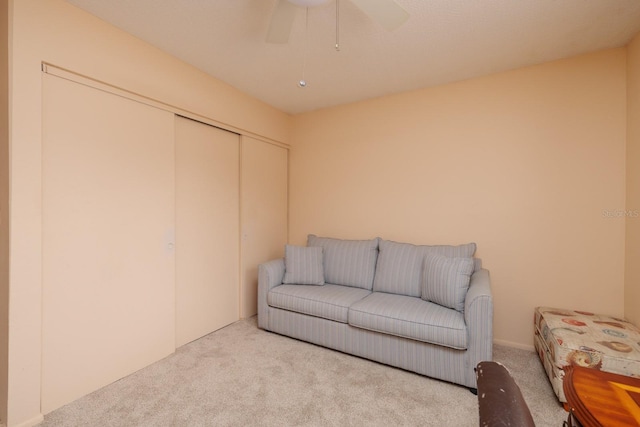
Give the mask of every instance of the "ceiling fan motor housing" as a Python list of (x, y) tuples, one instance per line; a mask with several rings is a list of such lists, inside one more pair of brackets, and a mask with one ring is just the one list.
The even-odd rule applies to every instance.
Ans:
[(331, 0), (288, 0), (289, 2), (298, 6), (305, 7), (314, 7), (322, 5), (327, 3)]

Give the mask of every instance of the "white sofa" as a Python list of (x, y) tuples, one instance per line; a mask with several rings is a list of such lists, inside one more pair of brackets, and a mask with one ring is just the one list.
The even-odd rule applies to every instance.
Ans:
[(492, 360), (492, 336), (493, 304), (488, 270), (482, 268), (480, 260), (473, 257), (476, 249), (475, 243), (456, 246), (422, 246), (385, 240), (378, 238), (367, 240), (343, 240), (309, 235), (306, 247), (286, 246), (285, 257), (259, 265), (258, 305), (258, 326), (263, 329), (442, 380), (462, 385), (476, 392), (476, 376), (474, 369), (480, 361)]

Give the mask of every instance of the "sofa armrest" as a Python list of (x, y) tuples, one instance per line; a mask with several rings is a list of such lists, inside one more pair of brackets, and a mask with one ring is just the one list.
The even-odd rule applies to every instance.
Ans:
[(465, 298), (465, 320), (469, 323), (470, 318), (468, 317), (471, 310), (474, 310), (476, 305), (481, 304), (486, 304), (490, 303), (492, 311), (492, 297), (489, 270), (482, 268), (472, 274), (470, 281), (469, 289)]
[(492, 296), (489, 271), (486, 269), (480, 269), (471, 276), (470, 284), (465, 301), (465, 309), (464, 314), (469, 336), (469, 342), (468, 346), (471, 368), (475, 367), (480, 361), (492, 360), (493, 338), (493, 300)]
[(267, 296), (270, 289), (281, 284), (285, 273), (285, 266), (284, 259), (280, 258), (260, 264), (258, 268), (258, 326), (263, 329), (268, 329), (268, 307)]

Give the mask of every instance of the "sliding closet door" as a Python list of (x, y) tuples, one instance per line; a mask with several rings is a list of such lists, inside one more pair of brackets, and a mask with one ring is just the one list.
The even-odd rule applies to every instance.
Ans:
[(239, 319), (239, 135), (198, 122), (176, 116), (176, 346), (181, 346)]
[(288, 149), (243, 135), (242, 140), (242, 281), (242, 317), (249, 317), (257, 313), (257, 290), (258, 264), (283, 256), (288, 237), (287, 228), (288, 194)]
[(174, 117), (171, 113), (57, 77), (45, 74), (43, 80), (43, 229), (42, 412), (46, 413), (139, 369), (172, 353), (175, 347), (175, 305), (173, 233), (174, 221)]

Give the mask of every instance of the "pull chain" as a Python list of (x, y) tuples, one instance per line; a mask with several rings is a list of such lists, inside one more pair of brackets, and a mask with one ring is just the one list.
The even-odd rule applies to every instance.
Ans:
[(339, 4), (340, 0), (336, 0), (336, 42), (335, 47), (336, 51), (340, 51), (339, 32), (339, 12), (340, 6)]
[(305, 78), (305, 74), (308, 45), (308, 23), (309, 9), (307, 6), (305, 14), (305, 35), (304, 48), (303, 57), (302, 76), (301, 80), (297, 83), (300, 88), (305, 88), (307, 84)]

